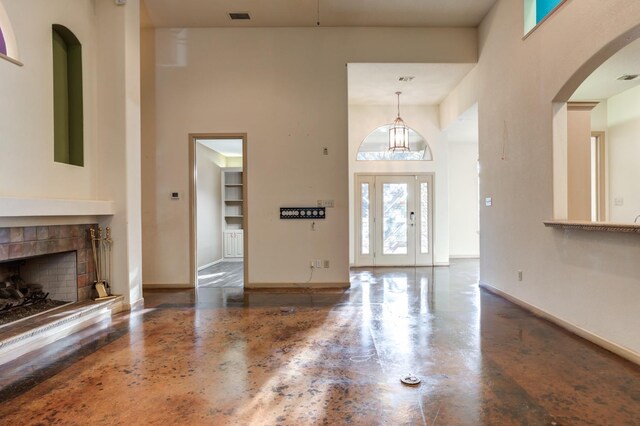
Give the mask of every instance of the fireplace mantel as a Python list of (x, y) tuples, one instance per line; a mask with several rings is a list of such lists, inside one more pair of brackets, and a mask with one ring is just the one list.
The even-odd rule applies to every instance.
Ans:
[(36, 217), (59, 216), (106, 216), (114, 214), (115, 209), (113, 201), (93, 200), (77, 200), (55, 199), (33, 198), (22, 198), (0, 197), (0, 217)]

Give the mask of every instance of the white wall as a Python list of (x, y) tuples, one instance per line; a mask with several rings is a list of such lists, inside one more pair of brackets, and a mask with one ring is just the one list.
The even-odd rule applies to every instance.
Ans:
[(392, 121), (397, 113), (397, 105), (376, 106), (356, 105), (349, 105), (349, 186), (350, 264), (355, 261), (355, 242), (356, 220), (354, 208), (355, 196), (355, 191), (354, 187), (356, 174), (387, 173), (434, 173), (434, 263), (445, 266), (449, 261), (448, 160), (448, 153), (440, 138), (438, 106), (422, 106), (406, 105), (402, 106), (402, 117), (408, 125), (424, 137), (429, 145), (433, 156), (433, 161), (356, 161), (357, 154), (360, 144), (373, 130)]
[(479, 228), (478, 175), (478, 143), (448, 141), (449, 157), (449, 246), (450, 258), (468, 258), (479, 257)]
[[(117, 6), (111, 2), (91, 2), (83, 0), (4, 0), (3, 4), (12, 23), (24, 68), (0, 59), (0, 128), (2, 132), (0, 151), (7, 160), (0, 169), (0, 196), (38, 199), (46, 205), (46, 199), (103, 200), (113, 201), (115, 215), (87, 218), (81, 213), (68, 212), (66, 217), (12, 217), (0, 219), (0, 226), (36, 224), (84, 223), (97, 220), (103, 226), (112, 226), (114, 242), (112, 287), (115, 293), (124, 295), (126, 303), (135, 303), (141, 299), (140, 198), (140, 53), (139, 44), (140, 24), (139, 1), (130, 0), (126, 6)], [(83, 50), (84, 167), (55, 163), (53, 159), (53, 123), (51, 26), (55, 23), (64, 25), (74, 32), (81, 42)]]
[[(81, 0), (2, 0), (14, 31), (20, 51), (20, 59), (25, 65), (21, 67), (5, 60), (0, 60), (0, 130), (0, 151), (4, 160), (0, 169), (0, 196), (8, 196), (42, 198), (98, 199), (100, 174), (96, 109), (98, 73), (96, 62), (97, 34), (96, 27), (97, 21), (92, 2)], [(84, 128), (84, 167), (53, 162), (53, 144), (52, 27), (54, 23), (66, 26), (76, 35), (82, 44), (83, 54)]]
[(591, 116), (591, 130), (595, 132), (596, 131), (607, 131), (608, 124), (607, 109), (607, 100), (599, 100), (597, 106), (592, 109)]
[[(328, 259), (332, 268), (317, 270), (311, 285), (327, 284), (344, 285), (349, 281), (348, 188), (347, 62), (475, 62), (477, 58), (476, 29), (309, 28), (235, 28), (231, 29), (157, 29), (156, 34), (156, 134), (155, 153), (144, 159), (143, 170), (163, 170), (155, 175), (155, 193), (164, 194), (173, 189), (188, 194), (188, 132), (247, 132), (248, 208), (248, 263), (249, 283), (256, 286), (274, 284), (303, 283), (309, 278), (309, 259)], [(145, 206), (152, 224), (145, 232), (145, 243), (150, 251), (144, 262), (145, 284), (186, 284), (189, 280), (189, 198), (172, 203), (167, 197), (158, 197)], [(278, 218), (279, 206), (315, 205), (317, 199), (334, 199), (335, 205), (313, 233), (306, 221), (283, 221)], [(325, 145), (330, 150), (327, 157), (321, 153)]]
[[(607, 150), (609, 167), (609, 221), (614, 222), (631, 223), (640, 213), (640, 166), (640, 87), (636, 87), (620, 94), (609, 98), (607, 104), (607, 121), (608, 127), (606, 135)], [(615, 198), (622, 198), (623, 206), (615, 206)]]
[(223, 258), (222, 241), (222, 205), (221, 182), (221, 167), (227, 166), (225, 157), (199, 143), (196, 144), (197, 220), (197, 267), (199, 268), (219, 260)]
[[(589, 334), (604, 339), (625, 350), (640, 354), (640, 318), (636, 304), (640, 297), (640, 246), (637, 235), (600, 232), (562, 231), (544, 227), (542, 222), (553, 218), (553, 101), (560, 96), (568, 99), (564, 86), (569, 80), (573, 91), (598, 64), (588, 61), (602, 49), (602, 61), (613, 52), (608, 49), (624, 45), (625, 34), (640, 23), (640, 3), (634, 0), (585, 0), (568, 2), (526, 38), (522, 39), (523, 1), (499, 0), (480, 26), (480, 59), (476, 69), (474, 93), (478, 93), (481, 198), (493, 196), (493, 206), (481, 208), (481, 283), (493, 287)], [(523, 282), (518, 282), (518, 270), (523, 270)], [(455, 93), (457, 99), (464, 99), (463, 94)]]

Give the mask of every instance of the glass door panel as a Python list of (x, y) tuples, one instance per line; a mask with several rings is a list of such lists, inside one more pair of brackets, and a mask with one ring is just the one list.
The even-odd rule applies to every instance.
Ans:
[(430, 253), (429, 240), (429, 226), (428, 222), (429, 216), (429, 184), (426, 182), (421, 182), (420, 185), (420, 254)]
[(415, 195), (415, 176), (375, 176), (376, 198), (381, 201), (377, 204), (375, 232), (376, 236), (375, 257), (375, 264), (382, 266), (407, 266), (415, 264), (415, 227), (414, 223), (415, 215), (414, 203)]
[(366, 255), (370, 254), (370, 206), (369, 183), (362, 183), (361, 186), (361, 242), (360, 253)]
[(433, 264), (433, 180), (433, 176), (429, 175), (417, 175), (416, 195), (418, 202), (419, 210), (417, 213), (419, 219), (417, 225), (418, 229), (416, 230), (419, 241), (419, 248), (416, 257), (416, 266), (432, 266)]
[(407, 254), (408, 234), (407, 214), (408, 184), (404, 183), (385, 183), (382, 185), (383, 205), (383, 254)]

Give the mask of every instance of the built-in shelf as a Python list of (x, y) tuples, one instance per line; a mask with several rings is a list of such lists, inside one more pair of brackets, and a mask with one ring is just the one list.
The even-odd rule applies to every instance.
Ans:
[(222, 207), (223, 213), (223, 255), (225, 259), (235, 260), (243, 258), (244, 238), (243, 228), (244, 222), (244, 201), (245, 197), (243, 183), (243, 172), (242, 168), (226, 168), (222, 170), (222, 187), (223, 203)]
[(560, 229), (592, 231), (612, 232), (621, 233), (640, 233), (640, 223), (633, 224), (600, 222), (578, 221), (563, 220), (561, 221), (544, 221), (544, 226)]
[(115, 212), (114, 201), (90, 200), (76, 200), (33, 198), (22, 198), (0, 197), (0, 217), (36, 217), (59, 216), (92, 216), (113, 215)]

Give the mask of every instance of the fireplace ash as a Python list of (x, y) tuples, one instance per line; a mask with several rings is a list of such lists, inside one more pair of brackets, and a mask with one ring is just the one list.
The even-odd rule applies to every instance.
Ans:
[(68, 303), (49, 299), (49, 293), (44, 293), (42, 284), (35, 283), (27, 283), (18, 273), (10, 276), (8, 280), (0, 283), (0, 326), (53, 308)]

